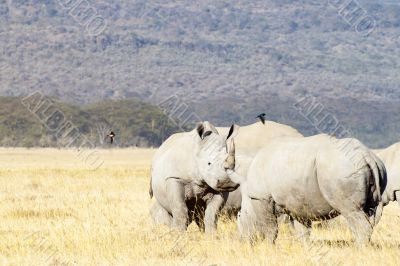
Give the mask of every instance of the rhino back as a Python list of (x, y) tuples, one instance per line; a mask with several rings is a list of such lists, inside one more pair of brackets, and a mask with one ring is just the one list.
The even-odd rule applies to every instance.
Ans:
[(157, 160), (159, 157), (163, 156), (166, 152), (172, 148), (173, 148), (179, 143), (182, 141), (185, 141), (186, 137), (191, 133), (189, 132), (182, 132), (180, 133), (176, 133), (172, 135), (166, 140), (162, 143), (162, 144), (157, 150), (152, 160), (153, 162)]
[[(292, 127), (282, 124), (277, 123), (272, 121), (266, 121), (265, 124), (259, 122), (249, 125), (241, 127), (238, 134), (235, 138), (236, 149), (238, 153), (246, 154), (255, 156), (259, 150), (268, 144), (271, 140), (275, 138), (284, 136), (297, 137), (304, 137), (297, 130)], [(229, 128), (217, 128), (220, 133), (224, 135), (227, 135), (229, 131)]]
[(156, 179), (160, 179), (164, 180), (171, 177), (184, 179), (186, 180), (191, 179), (193, 176), (194, 178), (196, 166), (193, 159), (193, 136), (194, 132), (185, 132), (173, 135), (163, 143), (154, 156), (152, 162), (152, 173), (153, 183)]

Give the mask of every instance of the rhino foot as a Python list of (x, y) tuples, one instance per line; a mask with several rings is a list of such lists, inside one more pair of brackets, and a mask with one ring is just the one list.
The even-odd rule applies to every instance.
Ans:
[(171, 227), (172, 223), (172, 217), (168, 212), (167, 210), (166, 210), (156, 201), (153, 205), (150, 210), (150, 213), (154, 223), (157, 225), (165, 225)]
[(400, 207), (400, 191), (396, 191), (398, 192), (395, 192), (396, 200), (398, 203)]
[(310, 238), (311, 232), (312, 222), (310, 221), (302, 221), (294, 220), (293, 223), (294, 228), (297, 235), (297, 238), (306, 244), (310, 242)]
[(344, 218), (346, 219), (351, 230), (355, 238), (356, 245), (359, 247), (364, 247), (364, 246), (369, 244), (373, 231), (373, 227), (365, 213), (362, 211), (354, 211), (347, 213), (343, 213)]

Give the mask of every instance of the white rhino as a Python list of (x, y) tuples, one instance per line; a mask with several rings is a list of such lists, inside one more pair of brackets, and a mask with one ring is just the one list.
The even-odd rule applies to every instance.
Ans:
[(237, 133), (238, 127), (232, 125), (227, 137), (219, 135), (217, 129), (207, 121), (199, 124), (192, 132), (175, 134), (166, 141), (155, 154), (152, 165), (150, 195), (154, 195), (157, 201), (151, 210), (152, 217), (156, 221), (184, 231), (194, 218), (200, 226), (203, 218), (200, 214), (204, 214), (205, 231), (210, 233), (215, 231), (217, 219), (216, 215), (227, 198), (227, 192), (235, 190), (239, 185), (231, 181), (227, 175), (226, 170), (235, 168), (235, 149), (233, 138)]
[(278, 232), (277, 217), (285, 212), (303, 225), (305, 236), (309, 236), (312, 221), (327, 220), (342, 214), (348, 222), (358, 244), (366, 244), (370, 239), (374, 227), (379, 221), (383, 210), (382, 194), (386, 186), (386, 169), (381, 160), (358, 141), (354, 139), (345, 139), (339, 140), (326, 135), (318, 135), (313, 137), (301, 138), (280, 138), (273, 140), (257, 154), (250, 167), (246, 181), (232, 170), (227, 170), (233, 182), (241, 183), (243, 196), (241, 209), (238, 219), (238, 225), (241, 236), (246, 239), (254, 240), (257, 235), (274, 243)]
[(378, 156), (385, 164), (387, 171), (387, 184), (386, 189), (383, 196), (383, 201), (385, 205), (392, 201), (396, 201), (400, 204), (400, 143), (397, 143), (387, 148), (380, 150), (373, 150)]
[[(236, 171), (242, 175), (246, 175), (252, 160), (259, 150), (271, 139), (282, 136), (303, 137), (300, 133), (292, 127), (266, 120), (264, 124), (260, 122), (247, 126), (241, 127), (239, 131), (235, 136), (236, 156)], [(157, 152), (153, 159), (152, 170), (153, 174), (151, 180), (160, 178), (162, 186), (163, 180), (175, 175), (181, 179), (195, 179), (195, 174), (192, 168), (188, 168), (182, 169), (181, 164), (187, 164), (187, 160), (192, 157), (193, 152), (190, 148), (192, 144), (194, 132), (186, 132), (172, 135), (168, 140), (164, 142)], [(186, 186), (187, 195), (186, 204), (189, 213), (188, 224), (194, 219), (202, 230), (205, 226), (209, 232), (213, 232), (216, 227), (216, 217), (220, 209), (224, 206), (228, 193), (221, 193), (204, 184), (201, 189), (192, 183)], [(151, 215), (156, 224), (165, 224), (172, 227), (173, 214), (159, 202), (157, 192), (154, 191), (157, 200), (151, 208)], [(226, 203), (226, 207), (230, 210), (236, 211), (240, 208), (241, 200), (241, 194), (239, 189), (229, 193), (228, 201)], [(229, 135), (230, 128), (222, 128), (215, 128), (222, 136)], [(150, 195), (152, 196), (154, 187), (158, 185), (153, 181), (151, 182)], [(205, 214), (207, 202), (214, 202), (209, 207)], [(159, 193), (166, 194), (165, 190), (161, 187)], [(187, 149), (181, 149), (181, 147), (187, 147)], [(176, 193), (172, 191), (168, 193)]]
[[(304, 136), (292, 127), (271, 121), (264, 121), (264, 123), (260, 122), (252, 124), (247, 126), (241, 127), (239, 133), (235, 138), (236, 152), (236, 164), (235, 171), (242, 176), (247, 176), (247, 172), (254, 158), (260, 150), (268, 144), (272, 140), (279, 137), (302, 137)], [(224, 206), (224, 210), (235, 217), (237, 213), (240, 210), (242, 197), (241, 196), (241, 189), (240, 187), (236, 190), (229, 193), (227, 201)], [(228, 132), (229, 128), (220, 128), (219, 126), (218, 131), (225, 135)]]

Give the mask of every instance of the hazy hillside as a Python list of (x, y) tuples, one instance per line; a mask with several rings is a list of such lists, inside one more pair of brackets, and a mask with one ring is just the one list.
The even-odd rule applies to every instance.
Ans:
[[(149, 105), (134, 99), (128, 100), (110, 100), (84, 105), (67, 104), (54, 99), (54, 108), (65, 114), (65, 121), (71, 121), (81, 134), (87, 138), (93, 146), (106, 148), (111, 146), (105, 137), (112, 129), (117, 136), (113, 146), (157, 146), (170, 135), (181, 130), (170, 118), (165, 115), (160, 107)], [(398, 140), (400, 136), (400, 117), (396, 115), (400, 112), (399, 104), (384, 104), (377, 102), (357, 102), (352, 99), (346, 100), (336, 100), (324, 102), (328, 113), (335, 109), (335, 114), (342, 125), (352, 131), (355, 137), (360, 138), (372, 147), (383, 147)], [(21, 147), (35, 147), (61, 146), (60, 141), (55, 132), (48, 129), (42, 121), (22, 104), (22, 99), (18, 97), (0, 97), (0, 146)], [(304, 134), (309, 135), (319, 133), (306, 118), (300, 115), (290, 101), (275, 97), (271, 97), (268, 101), (263, 103), (268, 119), (288, 124), (297, 128)], [(236, 113), (232, 110), (227, 110), (225, 106), (233, 105), (234, 99), (226, 99), (217, 101), (209, 101), (200, 108), (207, 111), (198, 112), (200, 116), (209, 114), (210, 121), (218, 121), (221, 117), (225, 117), (224, 123), (236, 123), (244, 125), (243, 121), (250, 124), (259, 121), (253, 116), (248, 116), (241, 112)], [(183, 126), (185, 130), (190, 130), (196, 121), (191, 120)], [(246, 113), (257, 114), (260, 110), (252, 107)], [(350, 113), (346, 107), (350, 105), (354, 106)], [(259, 103), (255, 100), (255, 106)]]
[[(163, 113), (158, 107), (143, 103), (137, 100), (132, 99), (130, 100), (110, 101), (99, 102), (94, 104), (82, 106), (67, 104), (54, 100), (50, 114), (55, 110), (60, 110), (65, 116), (65, 121), (70, 121), (80, 132), (84, 136), (91, 142), (88, 143), (98, 147), (111, 147), (106, 137), (112, 129), (116, 134), (115, 142), (112, 146), (157, 146), (169, 136), (179, 130)], [(45, 126), (51, 119), (41, 120), (35, 115), (40, 112), (32, 113), (24, 106), (21, 98), (13, 97), (0, 97), (0, 130), (1, 134), (0, 141), (0, 146), (21, 147), (30, 147), (37, 146), (44, 147), (60, 145), (60, 139), (56, 133)], [(61, 123), (58, 128), (62, 128)]]
[(303, 0), (207, 1), (178, 0), (172, 1), (127, 1), (123, 0), (91, 1), (92, 5), (107, 23), (106, 31), (98, 37), (91, 37), (57, 1), (41, 0), (0, 0), (0, 94), (10, 96), (23, 95), (36, 90), (72, 103), (88, 103), (106, 99), (121, 99), (134, 97), (156, 104), (175, 93), (205, 119), (224, 124), (233, 122), (246, 123), (253, 121), (258, 112), (267, 111), (272, 119), (298, 126), (306, 134), (314, 133), (312, 125), (297, 115), (291, 107), (302, 95), (310, 94), (315, 96), (371, 146), (386, 145), (398, 139), (397, 126), (400, 97), (400, 77), (397, 72), (400, 60), (400, 5), (395, 1), (359, 0), (360, 5), (377, 23), (373, 32), (366, 37), (356, 32), (328, 1)]

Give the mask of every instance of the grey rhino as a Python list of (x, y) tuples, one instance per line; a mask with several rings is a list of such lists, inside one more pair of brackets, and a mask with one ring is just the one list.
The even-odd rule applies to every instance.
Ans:
[(353, 139), (344, 139), (340, 140), (326, 135), (318, 135), (313, 137), (301, 138), (279, 138), (272, 141), (256, 155), (250, 167), (246, 180), (238, 174), (231, 170), (227, 170), (233, 182), (241, 183), (242, 189), (242, 207), (238, 217), (238, 227), (241, 235), (244, 239), (253, 240), (258, 236), (274, 244), (278, 232), (277, 217), (285, 212), (302, 224), (305, 236), (309, 236), (312, 221), (327, 220), (342, 214), (347, 221), (356, 239), (356, 244), (363, 245), (369, 241), (373, 231), (373, 227), (379, 222), (383, 210), (382, 194), (386, 186), (386, 170), (382, 161), (357, 140)]
[(397, 201), (400, 206), (400, 143), (397, 143), (387, 148), (380, 150), (373, 150), (384, 163), (386, 167), (387, 171), (387, 186), (383, 196), (383, 201), (386, 206), (390, 201)]
[[(235, 147), (233, 139), (238, 130), (238, 126), (233, 125), (230, 129), (228, 136), (221, 136), (213, 125), (208, 122), (200, 123), (192, 132), (175, 134), (166, 141), (155, 154), (152, 164), (150, 194), (155, 196), (156, 202), (152, 208), (151, 213), (156, 222), (166, 224), (176, 229), (185, 230), (194, 219), (199, 226), (203, 226), (208, 234), (216, 231), (217, 218), (216, 214), (226, 200), (227, 192), (235, 190), (239, 185), (231, 181), (226, 173), (226, 169), (235, 169)], [(204, 227), (201, 223), (204, 218)]]
[[(303, 137), (303, 135), (293, 128), (287, 125), (281, 124), (271, 121), (264, 121), (264, 123), (260, 122), (239, 128), (240, 130), (235, 138), (236, 152), (236, 164), (235, 171), (242, 176), (247, 176), (247, 173), (254, 158), (260, 150), (268, 144), (273, 139), (281, 137), (295, 137), (293, 138)], [(238, 189), (228, 194), (228, 199), (224, 206), (224, 211), (232, 216), (236, 216), (241, 207), (241, 202), (242, 198), (241, 193), (241, 186)], [(223, 128), (217, 127), (218, 131), (225, 135), (228, 132), (229, 128)]]
[[(303, 137), (295, 128), (266, 120), (264, 124), (260, 122), (246, 126), (241, 127), (238, 133), (235, 135), (236, 157), (235, 163), (236, 167), (236, 171), (242, 175), (247, 175), (247, 171), (253, 159), (259, 150), (270, 140), (274, 138), (284, 136)], [(193, 196), (186, 199), (189, 215), (189, 223), (194, 219), (201, 229), (204, 229), (205, 203), (204, 199), (214, 197), (214, 194), (221, 194), (216, 196), (219, 199), (212, 209), (210, 208), (206, 217), (216, 217), (221, 207), (225, 205), (225, 209), (235, 213), (240, 209), (241, 201), (241, 194), (240, 189), (227, 193), (222, 194), (208, 187), (203, 187), (202, 191), (198, 191), (198, 187), (191, 184), (185, 189)], [(164, 142), (155, 155), (152, 166), (153, 173), (159, 166), (163, 176), (170, 176), (169, 172), (174, 172), (172, 168), (177, 167), (191, 156), (191, 150), (180, 151), (178, 154), (173, 150), (189, 144), (192, 140), (187, 137), (193, 135), (193, 132), (186, 132), (172, 135), (168, 140)], [(172, 227), (172, 214), (162, 206), (157, 200), (151, 208), (151, 215), (156, 224), (165, 224)], [(229, 135), (230, 128), (217, 127), (216, 129), (222, 136)], [(194, 201), (193, 195), (200, 192), (205, 195), (202, 200)], [(216, 218), (207, 218), (208, 229), (216, 222)], [(186, 172), (181, 170), (179, 174), (185, 177), (191, 177), (191, 171)], [(168, 165), (168, 171), (162, 172), (165, 167), (164, 163)], [(152, 184), (149, 193), (153, 194)], [(163, 158), (163, 163), (159, 163), (160, 158)]]

